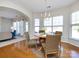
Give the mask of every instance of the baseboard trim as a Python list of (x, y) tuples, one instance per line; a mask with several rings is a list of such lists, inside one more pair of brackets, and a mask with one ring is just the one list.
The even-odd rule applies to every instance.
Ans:
[[(79, 43), (77, 44), (76, 44), (72, 41), (76, 41), (75, 40), (70, 41), (72, 40), (62, 40), (62, 42), (65, 42), (70, 44), (79, 48)], [(76, 42), (76, 43), (77, 43), (78, 42)]]

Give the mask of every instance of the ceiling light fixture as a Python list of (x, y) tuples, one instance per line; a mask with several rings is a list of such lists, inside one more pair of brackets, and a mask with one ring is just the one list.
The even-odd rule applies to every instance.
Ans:
[(44, 12), (41, 12), (41, 16), (44, 17), (50, 17), (51, 16), (51, 12), (50, 11), (52, 7), (51, 2), (50, 0), (44, 0), (45, 2), (46, 7), (45, 8)]

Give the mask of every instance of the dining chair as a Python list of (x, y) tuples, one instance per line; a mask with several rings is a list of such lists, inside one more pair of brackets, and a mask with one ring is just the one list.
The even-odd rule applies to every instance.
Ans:
[(48, 55), (51, 54), (58, 54), (59, 56), (59, 45), (61, 44), (59, 44), (61, 40), (61, 36), (59, 35), (47, 35), (46, 38), (46, 43), (42, 43), (42, 47), (44, 51), (44, 56), (47, 58)]
[(55, 34), (63, 35), (62, 34), (62, 32), (60, 31), (56, 31)]
[(37, 49), (37, 44), (39, 44), (37, 41), (38, 38), (36, 38), (30, 39), (29, 33), (28, 32), (24, 32), (24, 36), (23, 36), (26, 41), (26, 42), (29, 48), (30, 47), (35, 46)]
[[(61, 31), (57, 31), (56, 30), (55, 35), (59, 35), (62, 36), (62, 32)], [(61, 48), (61, 43), (60, 41), (60, 46), (59, 47)], [(59, 50), (61, 51), (61, 49)]]

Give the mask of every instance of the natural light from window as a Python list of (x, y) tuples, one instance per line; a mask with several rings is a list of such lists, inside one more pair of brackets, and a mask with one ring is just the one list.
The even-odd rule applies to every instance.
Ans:
[(79, 41), (79, 11), (77, 12), (72, 13), (72, 38), (78, 39)]
[(63, 30), (63, 16), (55, 16), (57, 17), (53, 17), (53, 32), (60, 31), (62, 32)]
[(28, 22), (26, 22), (26, 32), (28, 32)]
[(40, 21), (41, 20), (37, 18), (33, 21), (35, 21), (35, 33), (39, 33)]
[(52, 31), (52, 17), (48, 18), (45, 18), (44, 20), (44, 24), (45, 32), (47, 33), (51, 33)]

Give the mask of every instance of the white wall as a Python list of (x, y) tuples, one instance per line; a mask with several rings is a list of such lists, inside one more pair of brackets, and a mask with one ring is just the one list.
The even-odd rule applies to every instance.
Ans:
[[(79, 11), (79, 2), (77, 2), (73, 4), (72, 5), (61, 8), (53, 10), (52, 12), (51, 10), (51, 16), (57, 16), (61, 15), (65, 18), (64, 19), (63, 25), (64, 24), (63, 30), (63, 34), (64, 38), (61, 40), (67, 42), (79, 47), (79, 41), (71, 39), (70, 36), (71, 38), (71, 16), (73, 12), (78, 11)], [(33, 14), (33, 16), (34, 18), (32, 19), (36, 18), (40, 18), (41, 23), (43, 20), (43, 19), (44, 18), (40, 17), (40, 13), (37, 13)], [(43, 24), (40, 25), (43, 26)], [(35, 28), (31, 29), (34, 30), (34, 29)], [(32, 23), (33, 23), (33, 22), (32, 21)]]
[(6, 1), (2, 0), (1, 2), (0, 0), (0, 6), (11, 8), (15, 9), (23, 13), (30, 18), (31, 18), (32, 14), (32, 12), (27, 9), (27, 8), (17, 4), (11, 1)]
[(10, 1), (6, 0), (8, 1), (1, 0), (0, 2), (0, 6), (6, 7), (10, 8), (15, 9), (25, 14), (28, 18), (27, 20), (29, 20), (29, 25), (30, 23), (29, 27), (29, 31), (31, 36), (32, 36), (34, 32), (33, 31), (31, 28), (35, 28), (33, 26), (33, 22), (32, 18), (33, 20), (32, 16), (32, 12), (27, 9), (27, 8), (17, 4), (18, 3), (15, 3), (9, 0)]
[(0, 17), (0, 32), (11, 32), (11, 29), (12, 23), (11, 19)]

